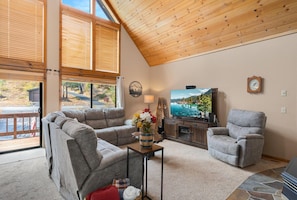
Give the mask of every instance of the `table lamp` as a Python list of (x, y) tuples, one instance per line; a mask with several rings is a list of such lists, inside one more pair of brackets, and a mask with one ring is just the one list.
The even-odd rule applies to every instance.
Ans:
[(144, 95), (144, 103), (148, 104), (148, 108), (150, 111), (150, 104), (154, 103), (154, 95)]

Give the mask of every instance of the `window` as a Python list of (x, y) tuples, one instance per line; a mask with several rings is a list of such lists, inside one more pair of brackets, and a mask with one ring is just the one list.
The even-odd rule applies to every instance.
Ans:
[(44, 33), (45, 12), (44, 5), (44, 0), (13, 0), (15, 1), (7, 0), (1, 0), (0, 3), (0, 51), (0, 61), (2, 66), (4, 65), (6, 69), (15, 69), (23, 71), (38, 71), (38, 69), (43, 68), (44, 70), (44, 40), (45, 42)]
[(63, 81), (62, 86), (62, 110), (83, 110), (87, 108), (94, 108), (111, 107), (115, 107), (115, 85), (113, 84), (96, 83), (82, 82)]
[(98, 4), (97, 2), (96, 4), (96, 16), (104, 19), (113, 21), (111, 17), (109, 17), (109, 16), (106, 11), (105, 11), (103, 6)]
[(116, 103), (116, 89), (115, 85), (109, 84), (93, 84), (92, 89), (92, 106), (93, 108), (108, 107), (115, 107)]
[(64, 13), (62, 16), (63, 25), (62, 30), (62, 66), (82, 69), (91, 70), (91, 21), (87, 18), (80, 18)]
[[(62, 0), (62, 3), (69, 6), (87, 13), (91, 14), (92, 12), (91, 6), (92, 0)], [(95, 9), (95, 16), (96, 16), (103, 19), (109, 20), (113, 22), (115, 21), (111, 15), (110, 12), (105, 5), (101, 0), (96, 0), (95, 3), (96, 4)]]
[[(65, 75), (84, 76), (93, 77), (102, 77), (115, 80), (115, 77), (119, 75), (119, 46), (120, 24), (113, 22), (111, 15), (109, 15), (107, 9), (101, 1), (91, 0), (86, 0), (82, 1), (78, 0), (74, 1), (66, 0), (62, 0), (61, 15), (62, 22), (61, 25), (61, 56), (62, 74)], [(85, 1), (85, 5), (81, 3)], [(92, 5), (96, 5), (93, 9)]]
[(118, 62), (119, 54), (118, 43), (118, 39), (117, 41), (118, 35), (117, 30), (112, 27), (109, 27), (99, 24), (97, 25), (96, 26), (96, 50), (97, 48), (96, 55), (96, 70), (100, 71), (113, 72), (118, 72), (119, 70), (118, 66), (119, 66)]
[(66, 5), (70, 6), (74, 8), (82, 11), (87, 13), (91, 13), (91, 7), (90, 0), (62, 0), (62, 3)]

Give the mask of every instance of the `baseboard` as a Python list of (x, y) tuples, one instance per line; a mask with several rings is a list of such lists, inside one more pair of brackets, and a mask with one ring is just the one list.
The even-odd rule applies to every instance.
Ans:
[(285, 162), (289, 163), (289, 160), (285, 159), (272, 156), (268, 155), (262, 154), (262, 158), (267, 160), (278, 161)]

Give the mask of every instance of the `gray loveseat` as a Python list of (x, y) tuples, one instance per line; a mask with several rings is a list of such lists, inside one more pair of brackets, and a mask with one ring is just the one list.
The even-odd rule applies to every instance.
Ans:
[(242, 168), (256, 163), (261, 159), (264, 143), (264, 132), (266, 121), (266, 117), (263, 112), (249, 111), (245, 110), (231, 109), (228, 115), (227, 123), (226, 127), (218, 127), (208, 128), (207, 135), (208, 150), (210, 154), (214, 157), (231, 165), (238, 166)]
[[(115, 145), (121, 145), (130, 143), (136, 141), (131, 137), (131, 133), (135, 131), (135, 127), (124, 124), (124, 109), (113, 108), (111, 109), (90, 109), (83, 111), (61, 111), (50, 113), (42, 119), (42, 125), (46, 148), (46, 156), (48, 164), (49, 174), (62, 196), (66, 199), (83, 199), (86, 195), (95, 190), (111, 184), (114, 178), (125, 178), (127, 170), (127, 152)], [(142, 171), (142, 157), (135, 153), (131, 152), (129, 163), (129, 176), (131, 185), (140, 188)]]

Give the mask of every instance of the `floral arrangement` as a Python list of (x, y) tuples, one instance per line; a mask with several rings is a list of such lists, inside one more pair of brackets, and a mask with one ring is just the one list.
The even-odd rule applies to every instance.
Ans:
[(151, 125), (152, 123), (156, 123), (156, 118), (151, 112), (149, 109), (143, 109), (145, 110), (141, 113), (136, 113), (134, 114), (132, 119), (133, 125), (134, 125), (142, 130), (142, 132), (146, 133), (150, 133), (151, 131)]

